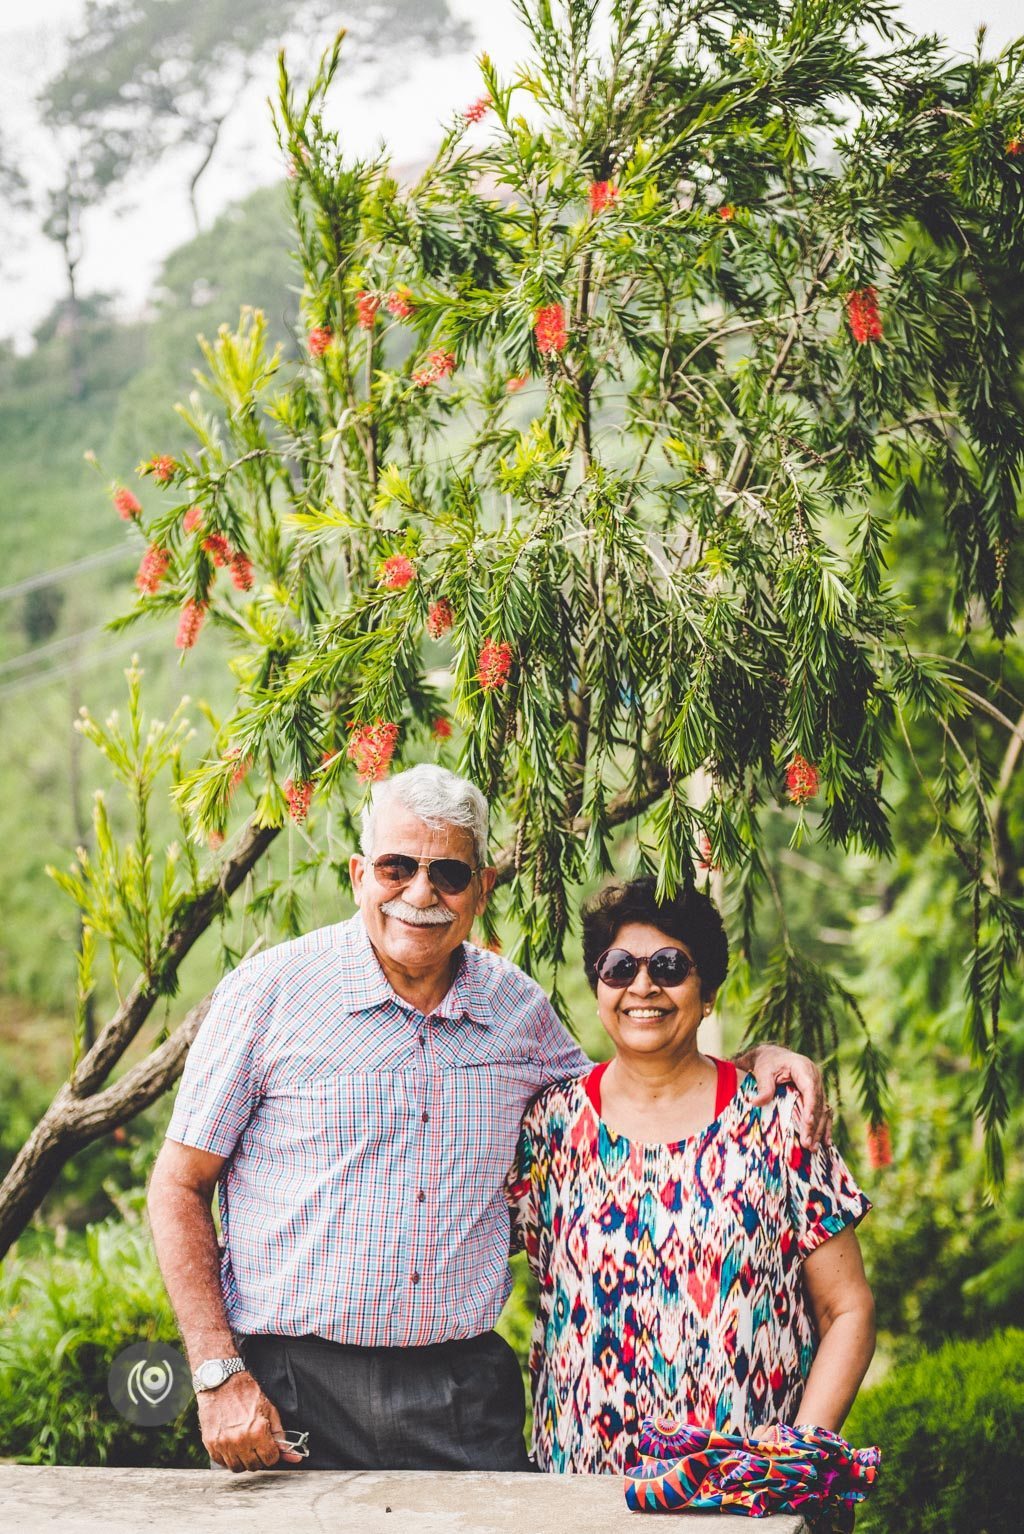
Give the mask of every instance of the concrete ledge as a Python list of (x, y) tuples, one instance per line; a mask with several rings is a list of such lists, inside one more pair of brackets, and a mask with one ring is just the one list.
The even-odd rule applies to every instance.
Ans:
[[(139, 1534), (234, 1534), (279, 1534), (484, 1534), (562, 1534), (579, 1527), (591, 1534), (634, 1534), (652, 1519), (626, 1510), (621, 1481), (613, 1477), (563, 1477), (526, 1474), (272, 1471), (236, 1476), (224, 1471), (14, 1466), (0, 1466), (0, 1503), (5, 1527), (20, 1534)], [(700, 1513), (653, 1520), (655, 1528), (686, 1534), (738, 1534), (736, 1516)], [(763, 1534), (805, 1534), (806, 1526), (798, 1516), (777, 1516), (756, 1521)]]

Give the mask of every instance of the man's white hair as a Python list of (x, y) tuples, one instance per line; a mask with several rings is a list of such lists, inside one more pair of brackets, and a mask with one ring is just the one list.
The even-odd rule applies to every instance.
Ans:
[(420, 764), (374, 785), (369, 802), (362, 811), (361, 851), (365, 858), (375, 855), (374, 828), (377, 812), (390, 803), (397, 803), (429, 825), (452, 825), (469, 831), (473, 837), (476, 860), (481, 866), (487, 862), (488, 812), (487, 800), (474, 784), (445, 768), (431, 764)]

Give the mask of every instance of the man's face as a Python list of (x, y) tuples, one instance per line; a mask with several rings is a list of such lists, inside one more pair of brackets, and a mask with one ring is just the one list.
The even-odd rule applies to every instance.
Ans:
[[(370, 941), (383, 961), (409, 974), (428, 974), (444, 964), (469, 934), (476, 916), (482, 912), (495, 882), (495, 870), (489, 867), (474, 875), (465, 891), (458, 894), (442, 894), (431, 885), (426, 867), (420, 867), (410, 883), (397, 889), (379, 883), (369, 860), (355, 854), (349, 862), (353, 889)], [(467, 830), (447, 824), (430, 826), (394, 800), (375, 811), (373, 857), (399, 853), (419, 859), (456, 858), (476, 867), (473, 837)]]

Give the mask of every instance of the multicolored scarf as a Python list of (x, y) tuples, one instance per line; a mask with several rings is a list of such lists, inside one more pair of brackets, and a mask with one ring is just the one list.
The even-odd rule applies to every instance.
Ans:
[(816, 1527), (852, 1527), (853, 1505), (863, 1500), (877, 1476), (882, 1454), (877, 1447), (855, 1450), (841, 1436), (816, 1427), (777, 1425), (760, 1441), (692, 1426), (680, 1426), (673, 1417), (645, 1420), (639, 1440), (640, 1464), (627, 1472), (625, 1492), (627, 1506), (635, 1511), (725, 1510), (752, 1517), (786, 1512), (803, 1514)]

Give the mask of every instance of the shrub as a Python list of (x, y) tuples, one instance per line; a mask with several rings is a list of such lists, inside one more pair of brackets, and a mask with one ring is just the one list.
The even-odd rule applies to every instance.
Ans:
[(882, 1383), (860, 1396), (843, 1433), (857, 1444), (879, 1443), (884, 1453), (882, 1476), (858, 1519), (858, 1534), (1008, 1534), (1020, 1529), (1020, 1444), (1024, 1436), (1024, 1331), (1007, 1329), (980, 1341), (954, 1341), (893, 1369)]
[(158, 1339), (180, 1347), (180, 1341), (141, 1211), (143, 1194), (139, 1191), (119, 1202), (122, 1218), (90, 1226), (69, 1250), (36, 1251), (30, 1258), (12, 1252), (0, 1276), (0, 1440), (5, 1455), (27, 1463), (92, 1465), (207, 1466), (192, 1399), (175, 1422), (159, 1428), (135, 1427), (118, 1414), (107, 1395), (107, 1373), (119, 1350), (139, 1340)]

